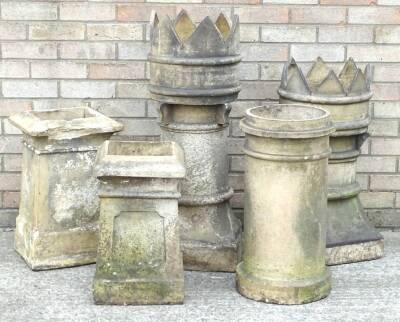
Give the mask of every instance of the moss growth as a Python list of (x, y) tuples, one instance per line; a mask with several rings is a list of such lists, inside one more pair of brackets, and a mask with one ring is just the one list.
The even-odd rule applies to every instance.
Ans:
[(136, 280), (112, 280), (100, 279), (96, 277), (94, 281), (94, 299), (97, 304), (164, 304), (183, 303), (183, 281), (145, 281), (147, 282)]

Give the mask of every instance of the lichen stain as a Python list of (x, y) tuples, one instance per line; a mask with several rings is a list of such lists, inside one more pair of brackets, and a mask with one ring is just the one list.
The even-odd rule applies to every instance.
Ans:
[(58, 223), (65, 227), (72, 227), (79, 226), (86, 223), (89, 223), (96, 219), (99, 212), (99, 201), (97, 193), (99, 183), (96, 178), (92, 175), (92, 171), (94, 162), (94, 157), (93, 153), (76, 153), (74, 157), (62, 163), (58, 161), (54, 166), (54, 172), (60, 174), (60, 180), (54, 185), (54, 189), (52, 193), (52, 205), (54, 209), (53, 219)]

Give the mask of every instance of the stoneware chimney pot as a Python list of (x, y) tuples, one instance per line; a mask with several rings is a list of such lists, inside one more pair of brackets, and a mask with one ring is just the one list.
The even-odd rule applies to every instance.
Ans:
[(236, 274), (238, 291), (248, 298), (269, 303), (286, 304), (302, 304), (318, 300), (327, 296), (330, 291), (330, 274), (325, 264), (326, 219), (327, 207), (327, 170), (329, 151), (329, 136), (334, 130), (331, 123), (329, 113), (321, 109), (298, 105), (284, 105), (272, 104), (248, 109), (246, 115), (240, 122), (240, 127), (245, 133), (245, 198), (243, 244), (242, 260), (237, 267)]
[(87, 107), (77, 107), (43, 111), (27, 111), (10, 117), (10, 122), (23, 132), (23, 150), (21, 195), (19, 211), (16, 222), (15, 248), (33, 270), (57, 268), (93, 263), (96, 259), (99, 204), (97, 193), (98, 187), (97, 179), (93, 174), (93, 167), (98, 147), (114, 133), (123, 129), (121, 124)]

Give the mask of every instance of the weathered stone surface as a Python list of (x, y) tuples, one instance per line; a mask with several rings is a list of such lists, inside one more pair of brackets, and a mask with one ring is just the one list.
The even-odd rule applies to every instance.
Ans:
[(182, 149), (173, 142), (106, 141), (99, 150), (96, 166), (96, 174), (100, 182), (100, 225), (98, 254), (94, 284), (94, 299), (97, 304), (174, 304), (183, 302), (184, 294), (183, 265), (179, 239), (179, 225), (178, 216), (179, 180), (185, 176), (184, 158)]
[(242, 261), (237, 267), (236, 273), (238, 290), (242, 295), (255, 300), (281, 304), (300, 304), (315, 301), (327, 296), (330, 291), (330, 274), (325, 264), (326, 229), (327, 223), (327, 184), (326, 182), (329, 150), (329, 134), (334, 131), (329, 114), (325, 110), (299, 105), (284, 105), (272, 104), (265, 106), (255, 107), (248, 110), (240, 125), (246, 136), (244, 151), (246, 156), (245, 177), (245, 186), (246, 192), (244, 214), (244, 227), (242, 243)]
[(379, 240), (362, 243), (353, 244), (327, 248), (326, 253), (326, 261), (327, 265), (332, 265), (343, 264), (361, 261), (379, 258), (383, 257), (384, 253), (384, 244), (382, 239)]
[(93, 167), (98, 147), (115, 132), (123, 129), (121, 124), (87, 107), (43, 111), (29, 111), (11, 116), (10, 121), (24, 133), (21, 195), (19, 213), (16, 222), (15, 248), (33, 270), (38, 270), (79, 265), (95, 262), (97, 245), (97, 224), (99, 209), (97, 193), (97, 180), (93, 175)]
[[(360, 153), (360, 148), (364, 141), (370, 120), (369, 113), (369, 101), (372, 95), (370, 88), (371, 77), (369, 64), (363, 73), (350, 58), (346, 63), (338, 76), (326, 66), (322, 59), (318, 58), (308, 73), (306, 77), (293, 59), (284, 66), (281, 85), (278, 91), (281, 103), (300, 103), (322, 108), (330, 112), (336, 131), (330, 136), (330, 145), (332, 153), (329, 159), (328, 174), (328, 215), (327, 248), (336, 248), (326, 253), (333, 256), (327, 259), (328, 264), (335, 264), (374, 259), (381, 257), (383, 253), (383, 243), (375, 243), (376, 248), (382, 246), (380, 250), (370, 252), (369, 247), (362, 247), (365, 243), (382, 240), (382, 236), (371, 226), (366, 218), (358, 196), (361, 189), (356, 179), (356, 160)], [(360, 247), (347, 247), (359, 243)], [(341, 251), (337, 250), (341, 246), (346, 247)]]
[(227, 141), (230, 107), (226, 103), (233, 101), (237, 96), (240, 89), (236, 73), (236, 67), (240, 60), (239, 49), (239, 31), (238, 19), (235, 15), (231, 26), (222, 13), (214, 23), (207, 16), (197, 27), (184, 10), (172, 22), (168, 16), (159, 18), (156, 14), (152, 19), (150, 63), (150, 91), (152, 98), (161, 102), (161, 140), (178, 142), (185, 152), (187, 174), (182, 183), (182, 196), (179, 201), (180, 231), (185, 269), (216, 271), (234, 271), (237, 261), (237, 251), (240, 232), (240, 221), (234, 216), (229, 203), (234, 191), (228, 186), (228, 170)]

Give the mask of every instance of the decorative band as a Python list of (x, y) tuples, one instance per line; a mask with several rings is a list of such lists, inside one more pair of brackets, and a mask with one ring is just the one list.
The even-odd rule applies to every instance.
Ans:
[(153, 63), (167, 64), (176, 65), (202, 66), (214, 66), (223, 65), (236, 64), (241, 61), (241, 55), (229, 56), (216, 57), (198, 58), (180, 58), (168, 56), (156, 56), (149, 54), (148, 56), (148, 60)]
[(334, 186), (328, 187), (328, 200), (348, 199), (358, 195), (361, 192), (361, 188), (357, 181), (355, 182), (350, 184), (341, 186)]
[(258, 128), (248, 124), (247, 120), (241, 119), (240, 126), (245, 133), (255, 136), (262, 137), (270, 138), (287, 139), (308, 139), (317, 138), (325, 136), (331, 135), (335, 130), (333, 126), (313, 130), (303, 131), (270, 131), (262, 128)]
[[(338, 122), (333, 121), (333, 124), (337, 132), (338, 131), (356, 130), (358, 129), (364, 131), (362, 132), (366, 132), (367, 131), (366, 127), (367, 128), (371, 120), (369, 115), (365, 117), (365, 118), (357, 120), (342, 121)], [(341, 134), (336, 132), (334, 135), (338, 136)]]
[(166, 192), (162, 191), (146, 192), (141, 192), (132, 190), (130, 191), (125, 190), (123, 191), (116, 189), (106, 189), (100, 188), (98, 193), (99, 197), (108, 198), (118, 198), (122, 197), (127, 198), (125, 197), (136, 199), (179, 199), (182, 195), (178, 192)]
[(331, 152), (331, 150), (329, 149), (318, 154), (304, 155), (284, 155), (274, 154), (262, 153), (251, 150), (246, 146), (243, 149), (243, 150), (245, 154), (254, 158), (271, 161), (275, 161), (298, 162), (303, 162), (314, 161), (328, 158)]
[(333, 150), (329, 158), (329, 163), (344, 163), (348, 162), (355, 161), (358, 156), (360, 155), (360, 151), (355, 149), (355, 150), (340, 152), (334, 152)]
[(160, 128), (161, 128), (166, 131), (171, 132), (181, 132), (179, 133), (185, 132), (197, 134), (207, 133), (214, 132), (224, 131), (229, 124), (222, 124), (224, 125), (214, 124), (211, 125), (207, 124), (203, 125), (199, 124), (194, 124), (188, 125), (180, 123), (180, 124), (173, 123), (169, 124), (165, 124), (159, 123)]
[(295, 101), (299, 101), (308, 103), (325, 104), (338, 105), (345, 104), (358, 103), (362, 102), (367, 101), (372, 97), (373, 93), (371, 92), (367, 92), (360, 95), (354, 96), (346, 96), (328, 97), (322, 96), (308, 95), (297, 93), (292, 93), (280, 88), (279, 87), (278, 92), (281, 97)]
[(228, 200), (233, 196), (234, 192), (232, 188), (230, 188), (226, 191), (221, 192), (211, 195), (182, 195), (182, 196), (179, 200), (179, 205), (186, 206), (198, 206), (209, 205), (218, 204)]
[(238, 93), (241, 89), (240, 85), (233, 84), (231, 87), (223, 88), (196, 89), (174, 88), (166, 87), (155, 85), (149, 85), (149, 91), (154, 94), (161, 95), (169, 96), (188, 97), (221, 96), (231, 95)]

